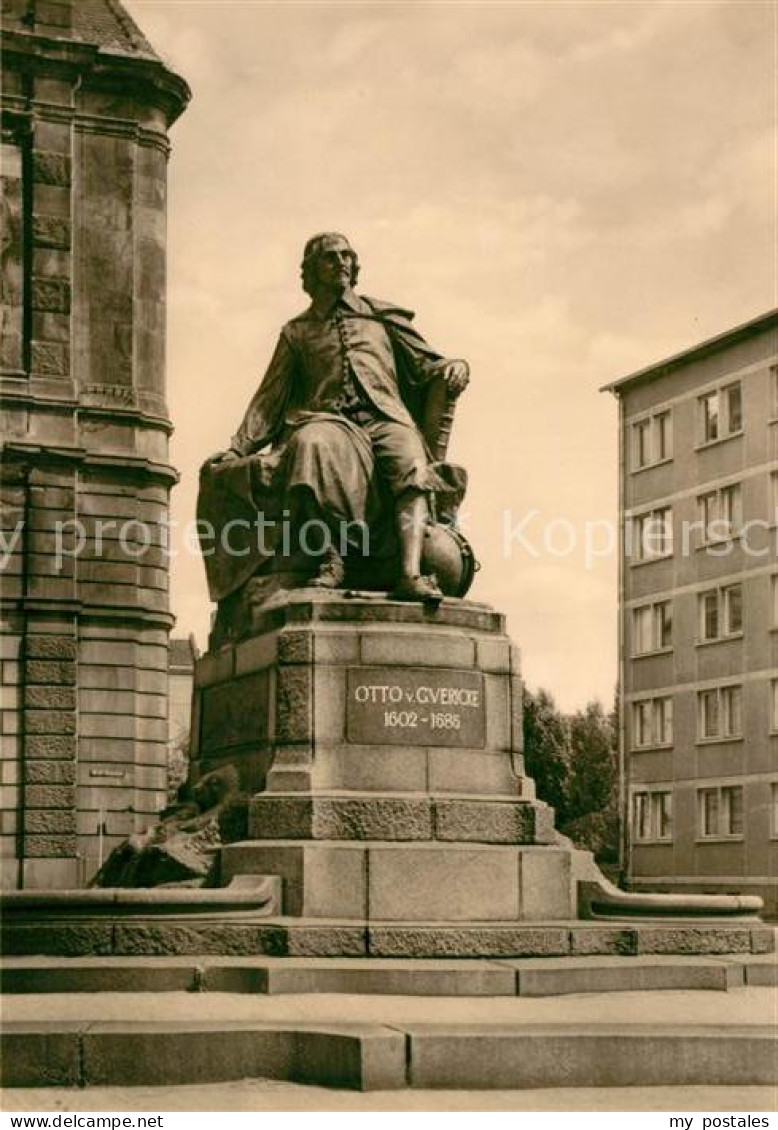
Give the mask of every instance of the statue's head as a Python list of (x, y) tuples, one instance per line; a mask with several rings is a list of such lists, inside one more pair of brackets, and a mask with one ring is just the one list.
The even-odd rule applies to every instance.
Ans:
[(192, 788), (192, 797), (201, 813), (210, 809), (223, 802), (229, 793), (237, 790), (238, 784), (238, 774), (234, 766), (227, 765), (212, 771), (202, 776)]
[(313, 295), (320, 280), (320, 272), (334, 252), (346, 251), (351, 262), (349, 285), (355, 286), (359, 272), (359, 264), (357, 255), (346, 237), (337, 232), (325, 232), (312, 236), (305, 245), (301, 269), (303, 288), (309, 295)]

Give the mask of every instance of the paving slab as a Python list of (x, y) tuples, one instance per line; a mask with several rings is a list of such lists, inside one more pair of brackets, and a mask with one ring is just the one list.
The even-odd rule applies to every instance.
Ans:
[(765, 987), (750, 987), (731, 993), (685, 990), (660, 990), (652, 992), (591, 993), (558, 997), (445, 997), (336, 994), (132, 993), (47, 994), (9, 995), (3, 999), (3, 1022), (158, 1022), (162, 1021), (223, 1023), (242, 1022), (296, 1024), (329, 1024), (354, 1023), (400, 1026), (411, 1023), (536, 1024), (617, 1024), (627, 1028), (636, 1025), (710, 1024), (720, 1026), (774, 1024), (777, 1016), (775, 991)]
[(86, 1089), (7, 1089), (1, 1093), (3, 1109), (8, 1112), (39, 1112), (46, 1109), (61, 1112), (149, 1111), (204, 1112), (238, 1111), (243, 1112), (323, 1112), (338, 1111), (361, 1112), (491, 1112), (602, 1111), (625, 1112), (769, 1112), (775, 1109), (774, 1087), (739, 1086), (735, 1087), (710, 1086), (604, 1088), (568, 1088), (478, 1091), (421, 1089), (359, 1093), (264, 1079), (203, 1085), (94, 1087)]

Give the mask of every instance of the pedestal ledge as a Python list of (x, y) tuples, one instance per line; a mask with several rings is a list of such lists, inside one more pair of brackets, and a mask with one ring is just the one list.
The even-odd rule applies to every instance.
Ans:
[(429, 840), (511, 844), (554, 844), (556, 840), (552, 811), (544, 802), (486, 796), (416, 794), (320, 793), (312, 795), (274, 793), (254, 796), (249, 811), (249, 836), (256, 840), (309, 839), (316, 840), (379, 840), (390, 841)]

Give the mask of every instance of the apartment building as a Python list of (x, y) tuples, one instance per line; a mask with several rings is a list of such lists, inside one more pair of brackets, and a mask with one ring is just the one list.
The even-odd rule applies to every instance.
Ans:
[(621, 754), (625, 869), (633, 889), (760, 893), (775, 914), (778, 865), (778, 327), (778, 309), (607, 386), (619, 402), (621, 554), (619, 580), (619, 641), (621, 700)]

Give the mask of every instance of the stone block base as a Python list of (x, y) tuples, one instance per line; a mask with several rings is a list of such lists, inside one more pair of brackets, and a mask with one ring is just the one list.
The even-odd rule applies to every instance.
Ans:
[(387, 841), (246, 841), (225, 846), (221, 853), (221, 882), (226, 884), (241, 874), (279, 875), (282, 881), (284, 914), (309, 918), (346, 918), (370, 922), (459, 921), (464, 922), (570, 920), (576, 912), (570, 850), (565, 848), (430, 841), (391, 842)]
[(32, 911), (25, 921), (3, 922), (2, 947), (6, 956), (45, 955), (68, 957), (223, 956), (241, 957), (452, 958), (496, 957), (500, 958), (563, 957), (578, 955), (665, 956), (711, 956), (771, 954), (775, 949), (775, 930), (761, 925), (679, 922), (672, 924), (600, 924), (573, 922), (464, 922), (368, 923), (351, 919), (327, 920), (233, 914), (214, 918), (188, 917), (184, 920), (131, 917), (113, 924), (83, 915), (69, 916), (65, 907), (60, 915), (37, 919)]

